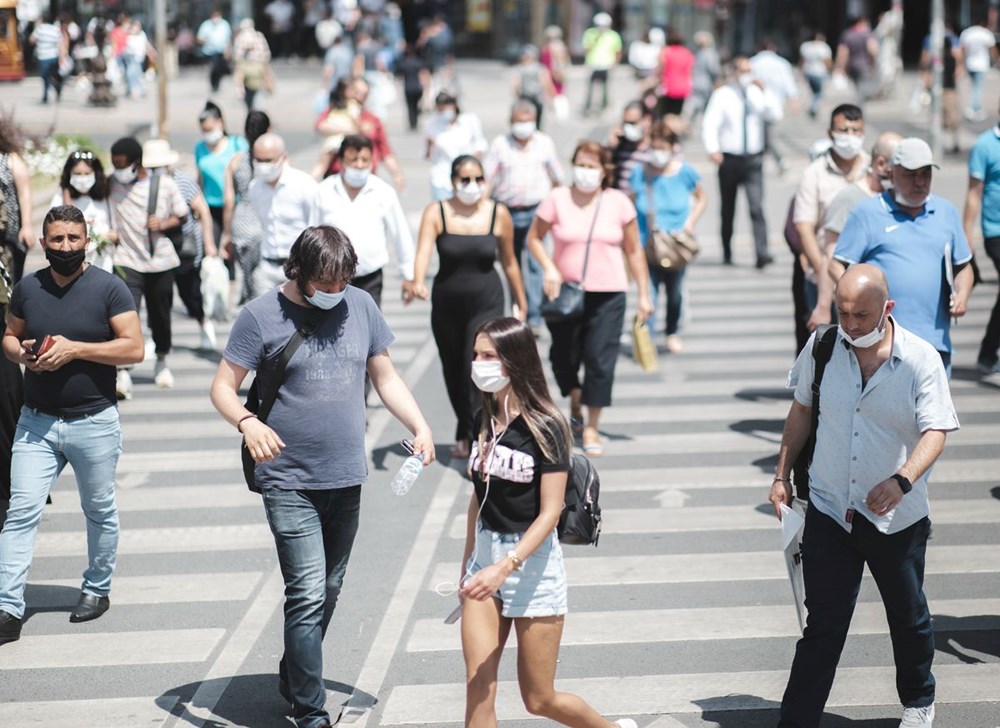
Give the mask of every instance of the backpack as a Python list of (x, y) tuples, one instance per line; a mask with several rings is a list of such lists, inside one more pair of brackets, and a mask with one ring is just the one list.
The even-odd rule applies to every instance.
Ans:
[(838, 338), (836, 325), (830, 324), (818, 327), (812, 349), (812, 354), (815, 363), (813, 380), (811, 389), (813, 393), (810, 434), (793, 466), (792, 479), (794, 483), (796, 497), (808, 501), (809, 485), (809, 476), (808, 471), (811, 464), (816, 442), (820, 408), (820, 389), (826, 366), (831, 358)]
[(563, 509), (559, 521), (557, 529), (558, 537), (561, 543), (571, 545), (592, 545), (597, 546), (602, 526), (601, 509), (599, 503), (600, 480), (596, 469), (588, 458), (582, 454), (574, 453), (571, 457)]

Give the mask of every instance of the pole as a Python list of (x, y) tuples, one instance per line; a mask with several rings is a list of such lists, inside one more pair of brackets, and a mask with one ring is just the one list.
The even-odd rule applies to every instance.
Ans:
[(157, 58), (157, 82), (158, 92), (157, 119), (153, 132), (153, 136), (163, 139), (168, 139), (168, 114), (167, 37), (166, 0), (155, 0), (154, 14), (155, 30), (155, 39)]
[(930, 47), (932, 74), (932, 106), (930, 136), (930, 145), (935, 159), (941, 159), (942, 147), (942, 113), (943, 79), (944, 25), (944, 0), (932, 0), (932, 11)]

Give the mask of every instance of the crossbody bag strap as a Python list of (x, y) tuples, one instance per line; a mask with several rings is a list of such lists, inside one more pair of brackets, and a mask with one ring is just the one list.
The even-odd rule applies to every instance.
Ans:
[(285, 379), (289, 362), (306, 339), (313, 335), (320, 322), (319, 315), (315, 312), (310, 312), (301, 326), (294, 333), (284, 348), (276, 364), (274, 371), (276, 385), (261, 399), (257, 414), (259, 420), (265, 423), (276, 400), (277, 394)]
[(820, 408), (820, 396), (821, 386), (827, 365), (831, 359), (837, 339), (837, 327), (833, 324), (824, 326), (817, 332), (812, 354), (814, 359), (814, 376), (812, 386), (813, 402), (812, 411), (811, 434), (815, 437), (818, 427)]
[(588, 268), (590, 251), (593, 234), (595, 229), (603, 196), (603, 189), (599, 194), (593, 219), (587, 236), (584, 262), (581, 276), (580, 285), (582, 286), (584, 282)]
[[(646, 177), (646, 212), (647, 238), (651, 238), (656, 229), (655, 220), (655, 211), (653, 182), (652, 178)], [(642, 175), (646, 176), (645, 169)]]
[[(147, 208), (147, 216), (153, 216), (156, 214), (158, 193), (160, 184), (160, 172), (152, 172), (150, 178), (149, 196)], [(152, 258), (155, 254), (155, 233), (147, 227), (149, 252)]]

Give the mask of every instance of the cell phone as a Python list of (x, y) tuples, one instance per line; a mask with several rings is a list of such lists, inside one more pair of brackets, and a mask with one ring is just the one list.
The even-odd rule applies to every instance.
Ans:
[(24, 349), (33, 355), (37, 358), (46, 353), (51, 348), (54, 343), (53, 339), (49, 334), (35, 340), (35, 343), (31, 346), (22, 345)]
[(444, 623), (447, 624), (453, 624), (458, 621), (461, 617), (463, 608), (461, 603), (445, 618)]
[(406, 439), (400, 440), (400, 445), (411, 455), (415, 454), (415, 450), (412, 441)]

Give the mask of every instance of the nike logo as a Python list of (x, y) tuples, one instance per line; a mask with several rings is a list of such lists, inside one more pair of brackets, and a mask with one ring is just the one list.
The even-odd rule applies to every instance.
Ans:
[(885, 233), (890, 233), (897, 229), (899, 227), (898, 223), (893, 225), (887, 226), (885, 229)]

